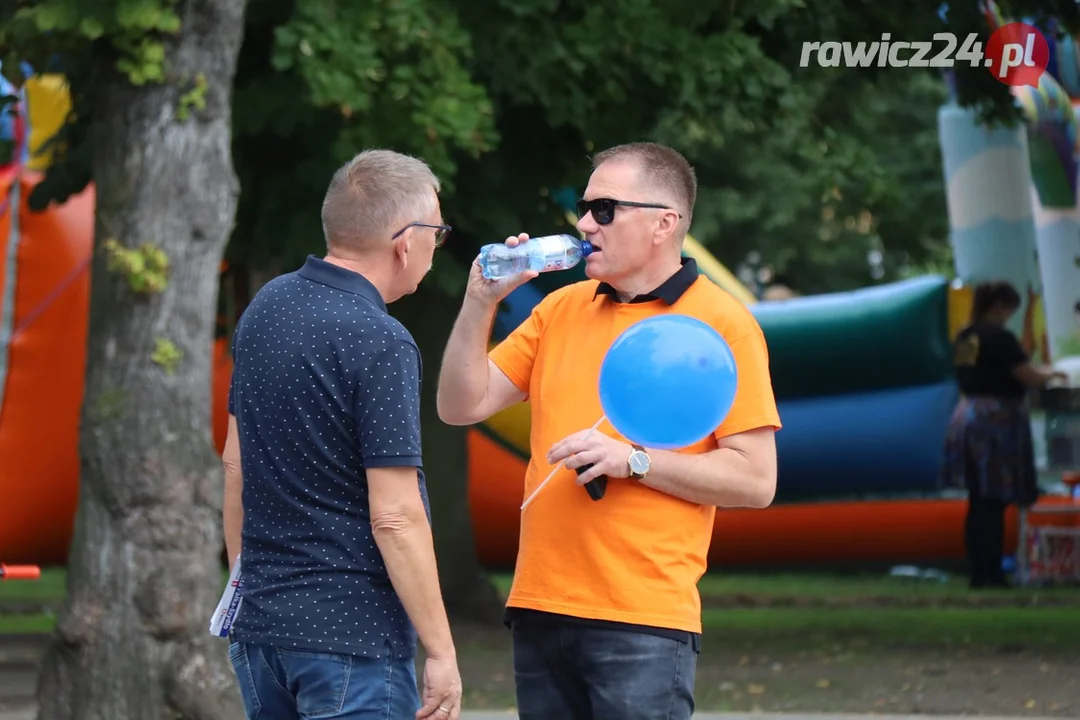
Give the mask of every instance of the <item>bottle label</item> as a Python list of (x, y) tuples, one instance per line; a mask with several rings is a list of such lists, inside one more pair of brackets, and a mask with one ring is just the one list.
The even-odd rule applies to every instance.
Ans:
[(563, 236), (559, 235), (552, 235), (533, 239), (538, 244), (545, 262), (544, 272), (562, 270), (566, 268), (567, 254), (567, 250)]

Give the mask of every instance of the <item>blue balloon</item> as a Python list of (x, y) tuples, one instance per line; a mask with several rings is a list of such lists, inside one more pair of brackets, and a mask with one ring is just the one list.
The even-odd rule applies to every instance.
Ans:
[(717, 331), (702, 321), (684, 315), (670, 314), (642, 320), (627, 328), (616, 340), (606, 354), (600, 370), (599, 395), (606, 416), (615, 429), (630, 441), (652, 449), (679, 449), (695, 444), (714, 432), (727, 415), (734, 401), (737, 384), (737, 369), (734, 356), (728, 344)]

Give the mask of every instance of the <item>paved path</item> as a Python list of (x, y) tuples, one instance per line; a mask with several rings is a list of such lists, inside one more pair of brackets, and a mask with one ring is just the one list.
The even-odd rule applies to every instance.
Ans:
[[(36, 663), (40, 656), (37, 639), (6, 636), (4, 646), (0, 651), (0, 720), (37, 720), (32, 700), (33, 695), (26, 690), (35, 686), (37, 670)], [(1023, 718), (955, 716), (797, 713), (789, 714), (752, 713), (699, 713), (694, 716), (695, 720), (1055, 720), (1051, 718)], [(514, 711), (471, 711), (464, 714), (460, 720), (519, 720)]]
[[(870, 714), (759, 713), (696, 713), (693, 717), (697, 720), (1054, 720), (1050, 718), (1018, 718), (975, 716), (894, 715)], [(473, 712), (463, 714), (462, 720), (518, 720), (515, 712)], [(1, 716), (0, 720), (9, 720)]]
[[(1053, 720), (1049, 718), (1017, 718), (977, 716), (892, 715), (870, 714), (865, 715), (849, 714), (808, 714), (804, 713), (786, 714), (746, 713), (701, 713), (693, 715), (698, 720), (977, 720), (1031, 720)], [(467, 712), (462, 716), (462, 720), (517, 720), (517, 713), (508, 712)], [(0, 711), (0, 720), (36, 720), (36, 715), (31, 709), (22, 711)]]

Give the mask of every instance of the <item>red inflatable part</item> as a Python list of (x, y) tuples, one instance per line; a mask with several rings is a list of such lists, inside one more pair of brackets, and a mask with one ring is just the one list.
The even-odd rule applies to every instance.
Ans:
[[(92, 187), (63, 204), (35, 214), (26, 209), (25, 197), (40, 178), (29, 174), (22, 180), (15, 279), (13, 338), (0, 413), (0, 556), (13, 563), (64, 564), (73, 530), (79, 479), (78, 432), (83, 389), (88, 312), (89, 262), (93, 239), (94, 195)], [(962, 560), (966, 501), (945, 499), (878, 500), (822, 502), (776, 506), (763, 510), (719, 510), (708, 559), (713, 567)], [(491, 569), (512, 567), (517, 549), (525, 461), (487, 431), (475, 428), (468, 431), (468, 491), (477, 549), (482, 563)], [(216, 450), (221, 453), (227, 430), (227, 395), (233, 365), (226, 341), (220, 338), (213, 345), (213, 397), (210, 420)], [(11, 207), (0, 210), (0, 297), (4, 297), (7, 253), (11, 238)], [(1078, 526), (1080, 515), (1031, 515), (1032, 525)], [(1008, 513), (1006, 547), (1015, 547), (1017, 536), (1016, 510)], [(0, 208), (9, 191), (11, 176), (0, 178)], [(1067, 498), (1045, 498), (1041, 503), (1069, 502)]]
[[(0, 415), (0, 555), (13, 562), (30, 562), (48, 565), (65, 563), (73, 530), (79, 479), (78, 437), (85, 371), (91, 253), (93, 245), (95, 192), (92, 185), (60, 206), (54, 205), (39, 213), (30, 211), (25, 200), (42, 175), (25, 171), (19, 186), (20, 203), (15, 270), (14, 317)], [(213, 438), (219, 452), (223, 448), (227, 426), (227, 391), (233, 365), (226, 341), (219, 338), (213, 346)], [(9, 204), (13, 172), (0, 177), (0, 298), (4, 298), (8, 248), (12, 242), (12, 209)]]
[[(928, 563), (964, 561), (964, 527), (967, 499), (928, 498), (838, 501), (777, 505), (764, 509), (722, 509), (717, 512), (708, 559), (711, 567), (746, 568), (777, 566), (850, 565), (921, 561)], [(481, 563), (490, 568), (511, 568), (516, 559), (526, 461), (484, 432), (471, 428), (468, 435), (469, 476), (469, 498), (474, 524), (474, 532)], [(1029, 524), (1035, 527), (1079, 527), (1080, 515), (1029, 515)], [(1005, 551), (1018, 545), (1018, 516), (1014, 506), (1007, 511)], [(1066, 497), (1041, 498), (1040, 505), (1069, 504)]]
[(0, 181), (0, 236), (0, 299), (8, 295), (7, 277), (15, 278), (14, 313), (0, 413), (0, 555), (14, 562), (61, 562), (66, 555), (77, 500), (79, 464), (77, 449), (88, 327), (89, 260), (93, 241), (94, 193), (92, 186), (62, 205), (31, 213), (25, 200), (42, 176), (26, 172), (20, 181), (15, 272), (8, 265), (8, 250), (12, 245), (11, 173)]
[(39, 579), (41, 575), (41, 571), (39, 567), (31, 565), (8, 565), (0, 564), (0, 580), (35, 580)]

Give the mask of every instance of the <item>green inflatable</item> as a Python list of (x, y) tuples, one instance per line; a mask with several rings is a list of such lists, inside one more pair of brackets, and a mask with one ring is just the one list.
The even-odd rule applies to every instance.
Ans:
[(757, 304), (751, 307), (764, 332), (768, 344), (773, 385), (778, 400), (857, 393), (941, 382), (952, 376), (951, 351), (948, 330), (948, 283), (941, 276), (925, 276), (914, 279), (847, 292)]

